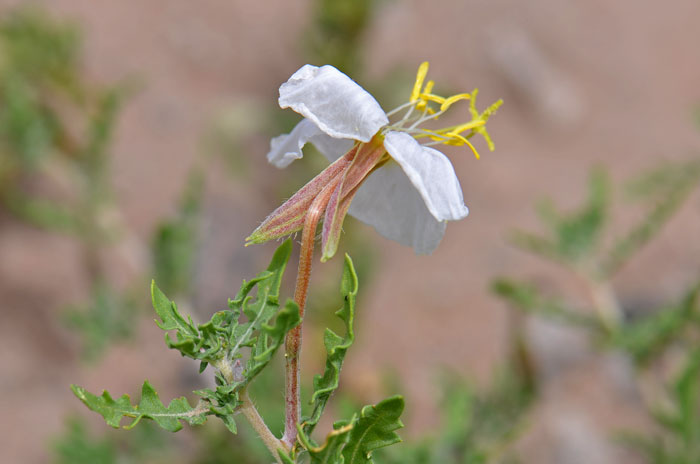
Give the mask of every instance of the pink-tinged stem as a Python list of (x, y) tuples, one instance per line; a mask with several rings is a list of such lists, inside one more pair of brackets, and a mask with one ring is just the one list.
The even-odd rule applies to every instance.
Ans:
[[(341, 172), (328, 183), (313, 201), (305, 217), (301, 240), (301, 245), (294, 299), (299, 307), (300, 316), (303, 322), (304, 312), (312, 265), (316, 229), (320, 219), (325, 210), (333, 192), (343, 177)], [(300, 390), (299, 386), (300, 374), (300, 362), (299, 358), (302, 340), (301, 324), (288, 332), (285, 343), (286, 371), (285, 406), (285, 430), (282, 441), (290, 450), (296, 442), (297, 432), (296, 427), (300, 417)]]

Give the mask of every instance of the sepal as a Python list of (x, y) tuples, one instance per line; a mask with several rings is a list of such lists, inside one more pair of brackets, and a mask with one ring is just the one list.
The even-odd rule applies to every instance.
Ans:
[(297, 232), (302, 229), (306, 215), (313, 201), (326, 186), (337, 180), (337, 177), (342, 175), (345, 170), (350, 164), (355, 155), (355, 148), (350, 151), (331, 164), (299, 190), (290, 198), (267, 217), (260, 226), (256, 228), (246, 240), (246, 245), (262, 243), (287, 236)]

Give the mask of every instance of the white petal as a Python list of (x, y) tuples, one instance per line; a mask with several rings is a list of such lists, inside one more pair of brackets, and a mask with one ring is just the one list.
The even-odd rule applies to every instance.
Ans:
[(389, 161), (386, 165), (372, 173), (363, 183), (352, 202), (349, 211), (351, 215), (373, 227), (383, 236), (407, 246), (412, 246), (417, 254), (429, 254), (435, 249), (441, 240), (446, 227), (446, 222), (437, 221), (426, 207), (425, 203), (397, 163)]
[(420, 145), (413, 137), (406, 133), (400, 132), (388, 132), (385, 137), (384, 145), (391, 157), (397, 161), (414, 186), (419, 192), (431, 214), (439, 221), (462, 219), (468, 215), (468, 209), (464, 203), (461, 187), (452, 165), (448, 158), (440, 152), (434, 149)]
[(306, 143), (310, 142), (314, 144), (325, 157), (330, 161), (334, 161), (351, 149), (354, 143), (352, 140), (332, 138), (321, 130), (310, 120), (304, 119), (288, 134), (281, 135), (271, 140), (271, 148), (267, 156), (268, 161), (279, 168), (286, 168), (293, 160), (303, 158), (302, 149)]
[(367, 143), (379, 130), (389, 122), (385, 113), (375, 99), (350, 78), (332, 66), (317, 67), (310, 65), (305, 65), (292, 75), (288, 81), (280, 87), (279, 105), (283, 108), (288, 107), (310, 119), (324, 132), (332, 137), (359, 140)]

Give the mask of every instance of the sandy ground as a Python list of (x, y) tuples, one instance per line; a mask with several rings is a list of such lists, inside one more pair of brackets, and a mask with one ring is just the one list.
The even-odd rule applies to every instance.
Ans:
[[(466, 220), (450, 225), (442, 245), (433, 256), (415, 257), (411, 251), (366, 231), (381, 256), (371, 282), (361, 282), (365, 293), (359, 315), (358, 342), (348, 358), (344, 381), (368, 402), (380, 399), (377, 373), (390, 368), (399, 373), (410, 405), (406, 417), (409, 435), (428, 429), (439, 421), (434, 409), (435, 373), (443, 364), (483, 383), (505, 354), (508, 309), (488, 292), (488, 284), (495, 275), (530, 276), (585, 299), (585, 293), (557, 269), (543, 264), (509, 247), (504, 239), (510, 227), (536, 228), (533, 201), (554, 193), (559, 204), (572, 205), (582, 198), (589, 168), (599, 162), (609, 167), (614, 180), (622, 180), (662, 159), (680, 159), (697, 152), (699, 138), (690, 113), (700, 98), (700, 61), (698, 57), (700, 2), (677, 0), (663, 8), (651, 2), (464, 1), (383, 1), (366, 40), (368, 76), (377, 78), (400, 65), (410, 69), (429, 59), (433, 78), (457, 88), (479, 87), (482, 105), (501, 97), (507, 102), (489, 126), (498, 150), (477, 162), (463, 151), (449, 150), (472, 214)], [(115, 139), (113, 181), (126, 222), (146, 241), (158, 218), (170, 213), (187, 173), (202, 150), (202, 138), (219, 111), (251, 97), (274, 106), (278, 86), (305, 61), (298, 40), (307, 25), (308, 2), (219, 0), (152, 0), (148, 2), (55, 0), (42, 2), (60, 17), (76, 19), (85, 27), (87, 71), (95, 80), (107, 82), (134, 76), (144, 84), (122, 113)], [(55, 319), (63, 305), (83, 299), (88, 294), (75, 243), (0, 217), (0, 299), (2, 303), (0, 401), (0, 462), (33, 464), (47, 461), (46, 441), (60, 432), (66, 414), (79, 408), (66, 385), (75, 381), (93, 390), (130, 391), (145, 377), (165, 384), (183, 369), (180, 357), (171, 352), (163, 362), (159, 331), (145, 323), (132, 347), (121, 347), (110, 353), (97, 369), (79, 366), (76, 343)], [(624, 458), (605, 448), (597, 451), (585, 443), (601, 443), (601, 431), (638, 421), (624, 386), (616, 385), (612, 360), (600, 360), (584, 353), (546, 385), (539, 434), (523, 445), (539, 463), (620, 462)], [(263, 165), (267, 139), (261, 135), (248, 144), (256, 178), (244, 185), (212, 172), (207, 199), (207, 223), (202, 268), (208, 277), (199, 290), (207, 306), (226, 299), (236, 282), (256, 271), (273, 250), (271, 246), (240, 248), (243, 239), (280, 200), (259, 194), (254, 186), (278, 183), (283, 174)], [(632, 261), (614, 283), (623, 297), (656, 301), (685, 287), (697, 274), (700, 199), (696, 194), (656, 241)], [(561, 460), (560, 447), (587, 448), (589, 461)], [(545, 337), (554, 350), (570, 341), (565, 334), (562, 342)], [(307, 347), (306, 358), (317, 360), (316, 347)], [(538, 446), (538, 440), (548, 440), (556, 446)], [(0, 1), (2, 9), (19, 2)]]

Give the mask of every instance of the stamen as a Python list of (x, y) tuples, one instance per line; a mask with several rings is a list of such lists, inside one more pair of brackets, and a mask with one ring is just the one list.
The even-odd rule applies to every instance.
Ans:
[[(488, 119), (500, 106), (503, 102), (499, 100), (487, 108), (481, 114), (477, 111), (475, 103), (478, 89), (470, 93), (461, 93), (446, 97), (432, 93), (435, 84), (433, 80), (425, 81), (429, 66), (428, 62), (423, 62), (419, 67), (409, 101), (386, 114), (390, 116), (400, 111), (407, 109), (402, 118), (394, 124), (386, 126), (382, 129), (383, 133), (394, 130), (411, 134), (416, 139), (428, 139), (430, 140), (422, 144), (428, 146), (439, 144), (458, 146), (468, 145), (476, 158), (481, 157), (469, 139), (476, 134), (482, 134), (490, 150), (493, 151), (494, 145), (485, 127)], [(456, 103), (464, 100), (469, 100), (470, 121), (464, 123), (435, 130), (423, 129), (418, 126), (431, 120), (436, 120)], [(421, 113), (416, 115), (416, 110)], [(466, 131), (470, 132), (463, 136)]]
[(422, 63), (419, 67), (413, 89), (411, 94), (410, 101), (413, 102), (417, 101), (419, 98), (423, 84), (429, 68), (429, 64), (427, 61)]
[(445, 99), (444, 100), (441, 105), (440, 110), (441, 111), (445, 111), (453, 104), (458, 101), (462, 100), (466, 100), (471, 98), (471, 95), (467, 93), (462, 93), (460, 94), (454, 95)]

